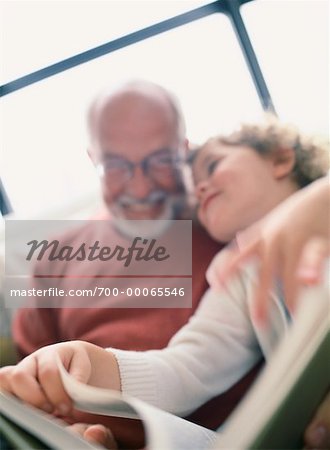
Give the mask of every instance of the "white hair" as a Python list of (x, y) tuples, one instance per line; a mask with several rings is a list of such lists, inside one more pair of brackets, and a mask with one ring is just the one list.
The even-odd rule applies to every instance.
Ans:
[(112, 100), (113, 98), (130, 93), (142, 96), (149, 100), (156, 101), (162, 98), (169, 105), (173, 115), (177, 132), (177, 136), (180, 142), (184, 141), (186, 134), (186, 127), (181, 106), (176, 95), (158, 84), (145, 80), (136, 79), (123, 83), (112, 88), (101, 92), (92, 102), (87, 113), (87, 125), (91, 140), (93, 140), (94, 136), (95, 123), (102, 108)]

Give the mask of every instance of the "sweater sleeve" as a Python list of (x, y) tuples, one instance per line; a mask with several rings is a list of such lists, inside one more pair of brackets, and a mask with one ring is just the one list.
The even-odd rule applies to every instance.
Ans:
[(202, 300), (195, 314), (190, 320), (172, 339), (166, 349), (143, 352), (138, 352), (110, 349), (116, 356), (120, 372), (122, 389), (123, 393), (135, 396), (160, 408), (178, 415), (185, 415), (194, 410), (206, 401), (228, 389), (250, 370), (261, 357), (261, 353), (249, 317), (246, 301), (246, 293), (244, 284), (239, 277), (235, 277), (228, 288), (220, 293), (209, 290)]

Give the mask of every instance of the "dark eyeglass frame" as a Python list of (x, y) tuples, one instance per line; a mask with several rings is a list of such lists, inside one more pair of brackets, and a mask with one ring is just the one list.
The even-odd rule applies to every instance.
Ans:
[[(108, 154), (105, 160), (100, 162), (96, 165), (96, 169), (100, 177), (111, 176), (111, 172), (115, 172), (116, 169), (122, 170), (124, 176), (126, 170), (126, 176), (121, 177), (121, 182), (125, 183), (133, 177), (135, 168), (141, 166), (144, 176), (152, 178), (152, 169), (157, 173), (158, 177), (162, 171), (171, 169), (175, 172), (176, 167), (184, 163), (186, 161), (178, 155), (178, 151), (173, 149), (161, 149), (156, 151), (137, 162), (133, 162), (114, 154)], [(122, 166), (118, 165), (111, 170), (111, 161), (121, 162)], [(159, 159), (159, 164), (158, 168), (156, 163), (153, 168), (152, 167), (152, 162), (156, 160), (157, 156)], [(165, 158), (162, 165), (161, 157)]]

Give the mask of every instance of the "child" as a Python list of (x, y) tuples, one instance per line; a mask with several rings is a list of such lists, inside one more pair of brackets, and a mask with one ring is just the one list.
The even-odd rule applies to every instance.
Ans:
[[(290, 324), (290, 314), (277, 286), (269, 295), (271, 304), (270, 311), (271, 320), (268, 328), (261, 327), (253, 313), (254, 268), (249, 266), (233, 277), (222, 292), (208, 291), (194, 317), (172, 339), (166, 349), (143, 352), (134, 352), (111, 349), (105, 350), (85, 342), (67, 342), (43, 348), (26, 358), (15, 367), (3, 368), (0, 372), (0, 385), (24, 400), (48, 411), (57, 411), (64, 415), (70, 411), (71, 403), (62, 386), (54, 357), (57, 353), (70, 373), (81, 381), (92, 385), (121, 390), (125, 393), (136, 396), (165, 410), (182, 415), (191, 411), (210, 398), (224, 391), (237, 381), (264, 355), (267, 359)], [(198, 216), (211, 235), (222, 242), (232, 240), (238, 233), (251, 225), (300, 188), (325, 174), (327, 170), (327, 157), (325, 149), (300, 135), (295, 130), (280, 124), (275, 120), (262, 125), (245, 126), (228, 137), (219, 137), (209, 140), (196, 155), (193, 164), (193, 170), (198, 200)]]
[(256, 311), (261, 321), (267, 319), (268, 293), (275, 273), (282, 279), (286, 303), (290, 309), (294, 309), (298, 299), (299, 290), (304, 286), (312, 286), (322, 283), (325, 265), (330, 253), (330, 188), (329, 177), (326, 176), (293, 195), (277, 207), (261, 221), (239, 235), (239, 245), (226, 249), (226, 265), (222, 264), (223, 255), (215, 258), (207, 274), (208, 281), (214, 290), (220, 288), (245, 261), (253, 257), (258, 257), (259, 265), (261, 269), (258, 273), (258, 278), (255, 297)]

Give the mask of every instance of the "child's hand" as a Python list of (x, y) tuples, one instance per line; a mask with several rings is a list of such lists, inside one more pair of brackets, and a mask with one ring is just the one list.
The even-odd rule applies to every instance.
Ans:
[(120, 386), (119, 371), (116, 360), (113, 354), (101, 348), (89, 343), (80, 341), (73, 341), (47, 346), (40, 349), (27, 357), (15, 366), (10, 366), (0, 369), (0, 389), (10, 392), (22, 400), (47, 412), (63, 416), (70, 414), (72, 407), (72, 402), (64, 389), (56, 362), (59, 357), (67, 371), (77, 380), (90, 385), (119, 390)]
[(210, 285), (216, 287), (225, 283), (234, 272), (248, 259), (252, 257), (258, 258), (260, 268), (255, 297), (255, 310), (257, 318), (263, 321), (267, 315), (269, 292), (275, 277), (281, 279), (284, 289), (286, 303), (289, 308), (293, 309), (296, 304), (300, 287), (305, 284), (316, 284), (321, 281), (324, 263), (329, 254), (330, 246), (330, 238), (329, 217), (330, 209), (329, 182), (326, 177), (294, 195), (274, 210), (259, 223), (237, 236), (237, 247), (229, 249), (224, 255), (219, 255), (211, 266), (208, 272), (208, 278)]
[(69, 431), (76, 433), (80, 435), (85, 439), (93, 443), (96, 443), (108, 449), (113, 450), (117, 450), (118, 446), (115, 440), (111, 431), (106, 427), (102, 425), (98, 424), (91, 424), (77, 423), (67, 427)]

